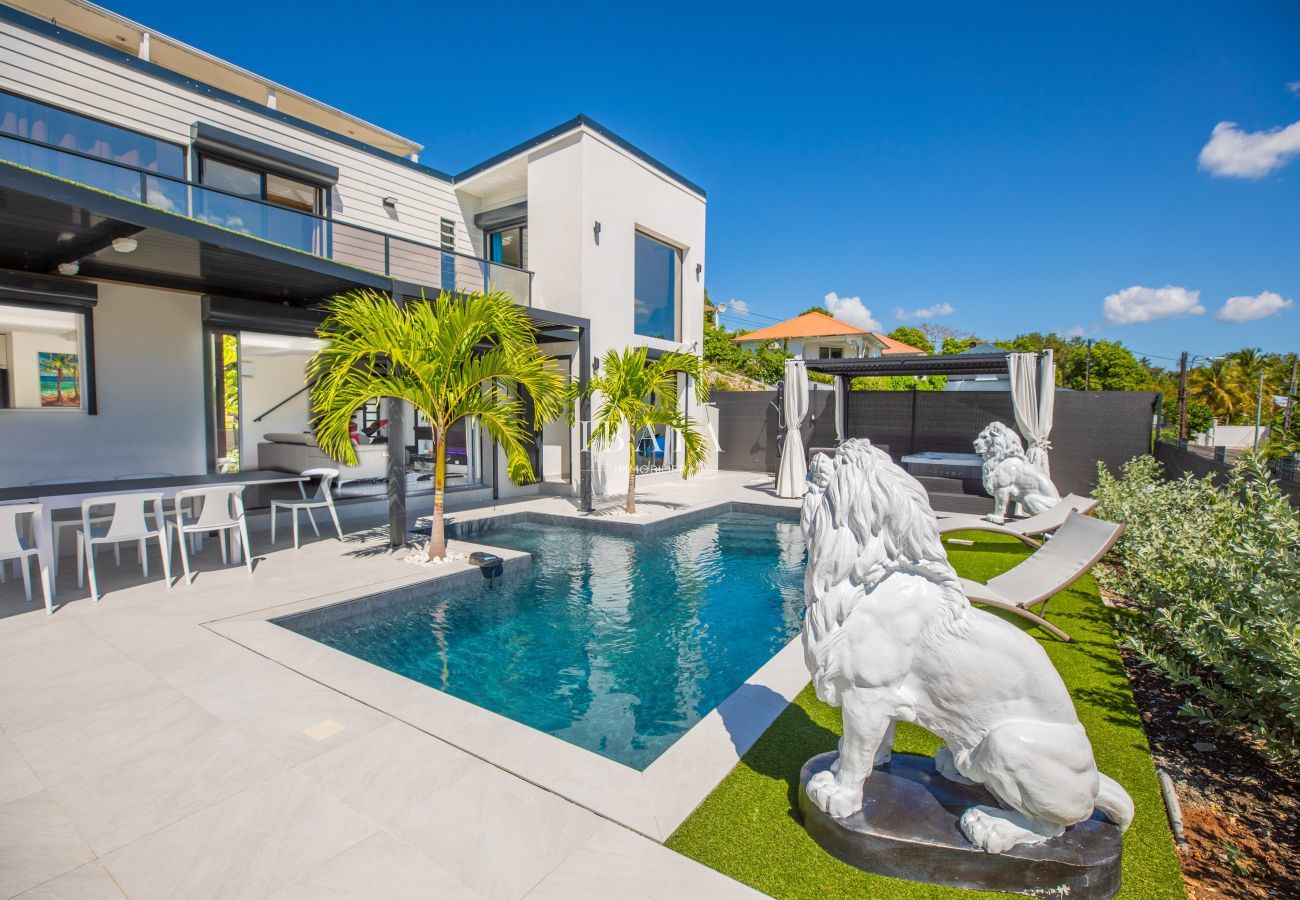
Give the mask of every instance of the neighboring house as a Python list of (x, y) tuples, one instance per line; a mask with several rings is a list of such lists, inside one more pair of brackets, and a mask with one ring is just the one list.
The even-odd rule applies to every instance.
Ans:
[(923, 354), (921, 350), (878, 333), (859, 328), (826, 314), (814, 311), (731, 339), (745, 349), (756, 349), (773, 342), (781, 343), (791, 353), (806, 360), (875, 357), (890, 355)]
[[(1010, 380), (1008, 375), (985, 374), (960, 378), (950, 376), (944, 388), (945, 391), (987, 392), (1010, 391)], [(1007, 354), (1007, 350), (988, 343), (977, 343), (957, 355), (986, 355)]]
[[(337, 292), (368, 286), (402, 298), (496, 285), (527, 308), (557, 369), (581, 382), (604, 351), (627, 345), (696, 352), (702, 343), (705, 191), (603, 127), (581, 116), (454, 175), (419, 162), (420, 145), (81, 0), (8, 0), (0, 8), (0, 358), (0, 484), (161, 471), (189, 474), (313, 455), (303, 374), (324, 300)], [(587, 453), (579, 429), (561, 419), (536, 437), (535, 464), (541, 485), (510, 485), (500, 451), (471, 422), (452, 446), (454, 485), (484, 498), (547, 491), (591, 496), (626, 484), (622, 452)], [(401, 507), (406, 451), (427, 449), (427, 432), (402, 403), (363, 411), (357, 426), (374, 429), (385, 419), (397, 459), (369, 459), (356, 479), (390, 472), (389, 507)], [(669, 434), (665, 456), (672, 465), (676, 436)]]

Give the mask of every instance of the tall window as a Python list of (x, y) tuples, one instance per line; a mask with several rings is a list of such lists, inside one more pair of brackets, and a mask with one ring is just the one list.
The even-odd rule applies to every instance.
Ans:
[(488, 238), (488, 257), (491, 262), (501, 263), (519, 268), (526, 268), (526, 226), (520, 225), (489, 233)]
[(638, 232), (635, 236), (635, 290), (634, 295), (635, 311), (634, 330), (637, 335), (673, 340), (679, 339), (680, 255), (677, 249)]

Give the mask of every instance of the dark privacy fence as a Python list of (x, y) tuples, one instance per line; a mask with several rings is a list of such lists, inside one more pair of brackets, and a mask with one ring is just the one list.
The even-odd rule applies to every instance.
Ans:
[[(846, 437), (864, 437), (887, 448), (895, 460), (908, 453), (930, 451), (972, 453), (974, 437), (994, 419), (1014, 427), (1010, 392), (852, 391), (848, 393)], [(1057, 391), (1050, 452), (1053, 481), (1062, 492), (1089, 493), (1096, 482), (1096, 462), (1102, 461), (1113, 471), (1132, 458), (1152, 451), (1153, 418), (1157, 394), (1150, 392), (1083, 392)], [(778, 458), (776, 392), (718, 392), (711, 396), (719, 411), (720, 469), (775, 473)], [(810, 415), (801, 430), (807, 448), (835, 446), (835, 401), (833, 391), (814, 391), (810, 397)]]
[[(1217, 483), (1222, 483), (1233, 466), (1225, 462), (1221, 462), (1192, 450), (1181, 448), (1176, 445), (1161, 441), (1156, 444), (1155, 457), (1161, 464), (1167, 478), (1176, 479), (1188, 473), (1199, 479), (1211, 475)], [(1300, 508), (1300, 475), (1291, 461), (1280, 461), (1272, 464), (1271, 468), (1281, 490), (1286, 495), (1293, 506)]]

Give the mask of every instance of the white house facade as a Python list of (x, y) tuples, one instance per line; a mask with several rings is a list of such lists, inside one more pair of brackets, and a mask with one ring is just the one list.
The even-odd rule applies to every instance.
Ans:
[[(504, 289), (529, 313), (558, 371), (581, 382), (604, 351), (629, 345), (697, 353), (702, 343), (706, 195), (699, 187), (594, 122), (580, 116), (458, 175), (421, 164), (417, 144), (81, 0), (0, 3), (0, 486), (52, 479), (106, 480), (135, 473), (199, 473), (242, 469), (293, 468), (322, 461), (311, 437), (304, 374), (324, 300), (340, 291), (367, 286), (407, 303), (440, 290)], [(542, 492), (571, 493), (584, 502), (625, 485), (625, 453), (588, 451), (579, 426), (548, 424), (535, 440), (535, 485), (511, 485), (498, 450), (470, 423), (452, 444), (451, 488), (479, 499)], [(395, 517), (425, 485), (418, 471), (429, 442), (416, 415), (397, 403), (361, 411), (357, 431), (388, 441), (361, 447), (361, 465), (343, 475), (359, 496), (386, 497)], [(672, 468), (675, 436), (668, 434), (648, 465)]]

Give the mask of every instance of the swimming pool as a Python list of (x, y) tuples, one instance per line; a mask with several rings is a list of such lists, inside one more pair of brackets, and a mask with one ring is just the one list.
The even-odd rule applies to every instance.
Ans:
[(353, 615), (343, 605), (328, 617), (286, 618), (278, 625), (641, 771), (751, 676), (797, 634), (802, 622), (804, 546), (798, 523), (754, 513), (727, 512), (707, 521), (637, 538), (593, 532), (577, 527), (522, 522), (475, 533), (474, 542), (532, 553), (531, 569), (507, 572), (493, 582), (430, 592), (410, 601), (378, 608), (360, 604)]

